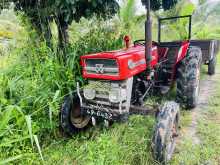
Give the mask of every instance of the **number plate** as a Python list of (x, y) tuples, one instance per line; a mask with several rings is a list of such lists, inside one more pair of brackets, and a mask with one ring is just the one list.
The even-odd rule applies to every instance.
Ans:
[(112, 120), (113, 119), (113, 115), (111, 113), (107, 112), (105, 112), (97, 110), (88, 109), (84, 109), (84, 112), (89, 115), (94, 116), (96, 116), (104, 118), (108, 120)]

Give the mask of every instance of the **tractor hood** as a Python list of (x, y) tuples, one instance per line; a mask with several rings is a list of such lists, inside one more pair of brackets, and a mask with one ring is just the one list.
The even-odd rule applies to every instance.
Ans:
[[(81, 56), (81, 62), (83, 69), (83, 77), (86, 78), (96, 79), (123, 80), (133, 76), (146, 70), (145, 47), (143, 46), (133, 46), (127, 49), (126, 49), (99, 53)], [(152, 50), (152, 54), (153, 58), (151, 63), (152, 67), (157, 63), (157, 48), (153, 46)]]

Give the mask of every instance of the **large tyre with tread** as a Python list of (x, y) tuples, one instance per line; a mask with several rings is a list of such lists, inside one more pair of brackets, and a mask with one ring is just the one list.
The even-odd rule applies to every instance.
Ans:
[(81, 114), (80, 101), (78, 96), (77, 93), (72, 93), (74, 94), (65, 97), (61, 108), (60, 115), (60, 123), (62, 128), (65, 133), (71, 136), (88, 127), (89, 124), (90, 126), (90, 116), (85, 116)]
[(215, 54), (214, 57), (209, 61), (208, 68), (208, 74), (210, 75), (214, 75), (215, 73), (216, 66), (217, 62), (217, 57)]
[(167, 102), (162, 106), (161, 106), (158, 114), (157, 115), (157, 121), (153, 138), (153, 141), (152, 146), (154, 158), (159, 162), (163, 164), (165, 164), (171, 159), (175, 149), (176, 139), (178, 137), (179, 121), (180, 116), (179, 104), (175, 103), (177, 102)]
[(190, 47), (186, 56), (179, 64), (177, 68), (177, 80), (176, 78), (177, 84), (177, 91), (176, 98), (177, 102), (183, 104), (187, 109), (191, 109), (196, 107), (198, 103), (199, 94), (200, 86), (200, 71), (202, 60), (202, 53), (201, 48), (196, 47), (192, 46), (194, 47)]

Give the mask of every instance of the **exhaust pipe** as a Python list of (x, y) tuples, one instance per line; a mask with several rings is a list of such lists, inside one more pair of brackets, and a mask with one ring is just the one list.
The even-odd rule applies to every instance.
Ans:
[(150, 5), (151, 7), (150, 2), (150, 0), (147, 0), (147, 4), (146, 8), (147, 12), (147, 16), (146, 14), (147, 19), (145, 23), (145, 54), (147, 69), (147, 76), (149, 76), (151, 72), (151, 67), (150, 65), (152, 57), (151, 51), (152, 49), (152, 24), (150, 12), (151, 8)]

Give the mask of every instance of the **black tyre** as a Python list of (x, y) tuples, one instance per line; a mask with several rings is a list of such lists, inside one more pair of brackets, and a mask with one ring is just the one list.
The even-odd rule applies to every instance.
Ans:
[(62, 128), (65, 133), (71, 136), (76, 133), (86, 128), (90, 123), (90, 116), (85, 116), (81, 115), (80, 102), (77, 93), (72, 94), (72, 95), (65, 97), (64, 102), (62, 105), (60, 113), (60, 123)]
[(176, 98), (177, 102), (183, 104), (187, 109), (191, 109), (196, 107), (198, 103), (199, 94), (200, 86), (200, 71), (202, 59), (202, 52), (200, 48), (196, 47), (190, 47), (186, 56), (179, 64), (177, 68), (177, 80), (176, 78), (177, 84), (177, 91)]
[(179, 121), (179, 106), (177, 103), (173, 102), (166, 102), (160, 109), (158, 114), (157, 115), (157, 122), (154, 133), (152, 146), (154, 158), (159, 162), (163, 164), (165, 164), (171, 159), (175, 149), (176, 139), (178, 137)]
[(209, 61), (208, 70), (208, 74), (210, 75), (214, 75), (215, 73), (216, 66), (217, 62), (217, 57), (215, 54), (214, 57)]

